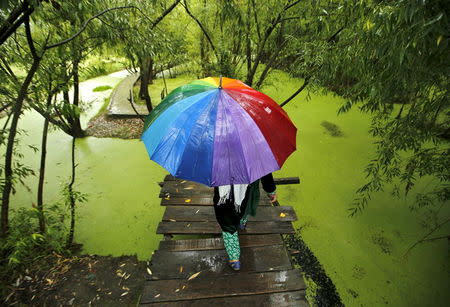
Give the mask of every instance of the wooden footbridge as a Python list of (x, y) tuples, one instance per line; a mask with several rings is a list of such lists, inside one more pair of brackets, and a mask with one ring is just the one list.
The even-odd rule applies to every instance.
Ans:
[[(176, 179), (167, 175), (161, 186), (161, 205), (167, 208), (156, 232), (164, 235), (164, 240), (160, 242), (159, 249), (153, 253), (149, 270), (149, 277), (145, 284), (140, 300), (140, 306), (293, 306), (308, 306), (304, 296), (306, 287), (299, 270), (293, 268), (290, 255), (280, 235), (295, 233), (291, 222), (297, 219), (294, 209), (288, 206), (273, 206), (262, 192), (257, 215), (250, 218), (245, 231), (240, 232), (241, 256), (241, 270), (236, 272), (227, 266), (227, 254), (224, 249), (220, 228), (215, 219), (213, 204), (213, 189), (193, 182)], [(296, 183), (294, 178), (275, 179), (276, 184)], [(189, 235), (197, 239), (174, 239), (173, 235)]]

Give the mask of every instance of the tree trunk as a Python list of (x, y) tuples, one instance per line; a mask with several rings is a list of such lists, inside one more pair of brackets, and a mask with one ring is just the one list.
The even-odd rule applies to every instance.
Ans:
[(17, 131), (18, 122), (22, 111), (23, 103), (27, 95), (28, 88), (39, 66), (41, 59), (40, 57), (35, 57), (33, 61), (32, 65), (21, 87), (16, 101), (12, 109), (13, 116), (10, 128), (5, 156), (4, 175), (4, 184), (2, 196), (2, 204), (0, 221), (1, 223), (0, 227), (1, 231), (0, 235), (3, 239), (7, 237), (9, 230), (9, 207), (10, 195), (13, 183), (13, 178), (12, 162), (15, 138)]
[(151, 100), (148, 89), (152, 76), (153, 61), (151, 57), (147, 56), (139, 59), (140, 67), (140, 86), (139, 97), (145, 101), (147, 109), (149, 113), (151, 112), (153, 108), (152, 107)]
[[(77, 55), (73, 62), (73, 79), (74, 83), (73, 87), (74, 89), (73, 98), (73, 102), (72, 102), (74, 106), (79, 107), (80, 100), (79, 99), (79, 59)], [(82, 137), (84, 136), (84, 132), (81, 127), (80, 119), (80, 115), (74, 115), (72, 126), (73, 137)]]
[[(70, 104), (69, 90), (65, 89), (63, 91), (63, 97), (64, 103)], [(67, 121), (71, 128), (72, 126), (73, 128), (73, 120), (72, 116), (62, 116), (67, 117)], [(72, 131), (71, 132), (72, 134)]]
[(75, 137), (73, 137), (72, 142), (72, 148), (71, 152), (72, 162), (72, 176), (70, 184), (69, 182), (68, 190), (69, 194), (71, 219), (69, 233), (66, 244), (67, 248), (68, 248), (72, 245), (74, 236), (75, 222), (75, 200), (73, 192), (73, 185), (75, 181), (75, 174), (76, 176), (75, 167), (76, 169), (75, 162)]
[[(41, 233), (45, 233), (45, 218), (43, 208), (43, 191), (45, 174), (46, 154), (47, 140), (49, 121), (48, 119), (45, 119), (43, 129), (41, 145), (41, 156), (40, 163), (39, 180), (38, 184), (37, 203), (37, 208), (39, 212), (39, 228)], [(48, 94), (46, 107), (47, 111), (50, 109), (52, 96), (51, 93)]]

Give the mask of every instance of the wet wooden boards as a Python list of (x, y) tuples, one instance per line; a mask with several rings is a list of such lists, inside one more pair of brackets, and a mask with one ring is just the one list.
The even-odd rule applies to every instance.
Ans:
[[(163, 221), (193, 221), (197, 222), (204, 221), (216, 221), (215, 215), (213, 207), (197, 206), (167, 206), (163, 217)], [(280, 222), (285, 221), (295, 221), (297, 218), (295, 212), (292, 207), (284, 206), (274, 207), (267, 206), (263, 207), (258, 207), (257, 214), (255, 217), (250, 216), (248, 221), (255, 221), (259, 222), (270, 221), (276, 221)]]
[[(160, 241), (159, 248), (160, 251), (180, 251), (222, 249), (224, 248), (223, 244), (223, 240), (220, 236), (216, 238), (190, 239), (182, 240), (166, 240)], [(278, 245), (283, 244), (283, 240), (282, 240), (280, 235), (274, 234), (267, 235), (240, 235), (239, 238), (241, 247), (269, 246), (274, 245)]]
[[(161, 205), (165, 207), (165, 213), (157, 229), (157, 233), (164, 234), (166, 239), (174, 235), (208, 235), (212, 237), (205, 238), (178, 240), (164, 240), (160, 242), (159, 249), (154, 252), (149, 264), (147, 278), (140, 301), (140, 306), (278, 306), (308, 306), (305, 296), (306, 287), (299, 271), (293, 268), (290, 257), (280, 234), (295, 233), (291, 222), (297, 220), (296, 212), (289, 206), (273, 206), (263, 194), (255, 217), (250, 217), (246, 230), (240, 232), (239, 236), (241, 248), (241, 270), (237, 273), (229, 267), (221, 236), (221, 230), (216, 220), (213, 205), (213, 189), (199, 184), (174, 178), (169, 175), (161, 185)], [(279, 178), (277, 184), (299, 183), (298, 178)]]
[[(186, 279), (194, 272), (202, 271), (206, 276), (210, 277), (229, 274), (236, 274), (227, 264), (227, 256), (224, 249), (218, 250), (182, 251), (156, 251), (152, 257), (150, 268), (153, 274), (148, 279)], [(241, 257), (243, 260), (243, 264), (241, 272), (258, 272), (288, 270), (291, 268), (290, 256), (282, 245), (273, 245), (271, 246), (247, 247), (241, 247)]]
[[(230, 296), (238, 296), (260, 294), (265, 294), (297, 291), (306, 289), (304, 282), (298, 270), (293, 269), (284, 271), (248, 273), (241, 272), (230, 275), (220, 275), (214, 278), (202, 278), (201, 273), (195, 278), (190, 280), (185, 279), (152, 280), (146, 282), (141, 299), (141, 304), (157, 302), (172, 302), (188, 300), (214, 298), (218, 298)], [(205, 300), (205, 307), (208, 303)]]

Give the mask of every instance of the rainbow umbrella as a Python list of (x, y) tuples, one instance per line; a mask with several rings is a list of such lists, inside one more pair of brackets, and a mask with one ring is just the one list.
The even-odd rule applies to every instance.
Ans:
[(284, 110), (268, 96), (251, 88), (238, 80), (227, 78), (216, 78), (211, 77), (191, 82), (172, 91), (147, 117), (141, 139), (144, 143), (151, 159), (161, 165), (175, 177), (201, 183), (210, 186), (251, 183), (265, 175), (281, 168), (286, 159), (296, 148), (296, 128)]

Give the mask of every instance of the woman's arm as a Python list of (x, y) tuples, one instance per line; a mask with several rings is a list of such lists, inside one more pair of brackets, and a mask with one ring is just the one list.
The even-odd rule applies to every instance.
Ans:
[(265, 190), (270, 198), (272, 203), (276, 201), (277, 199), (276, 191), (276, 187), (274, 181), (272, 173), (269, 173), (261, 178), (261, 182), (264, 190)]

